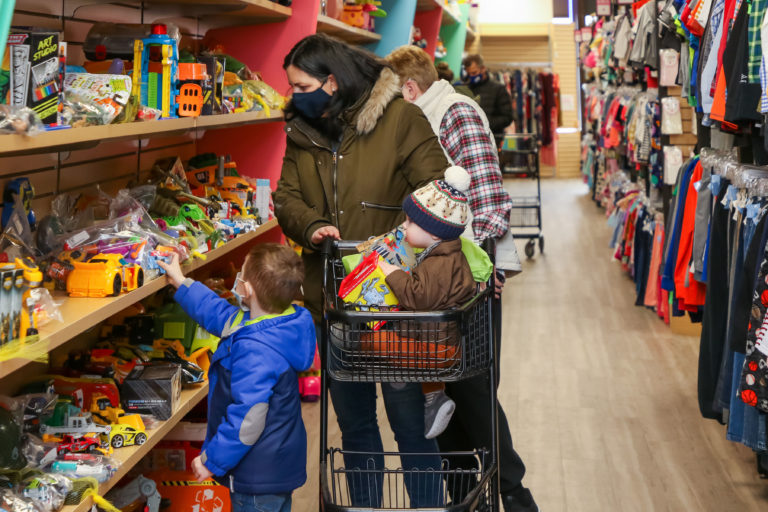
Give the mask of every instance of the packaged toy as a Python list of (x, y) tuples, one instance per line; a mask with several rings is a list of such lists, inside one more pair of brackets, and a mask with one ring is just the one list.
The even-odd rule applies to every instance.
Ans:
[(69, 73), (65, 77), (65, 85), (64, 102), (62, 114), (62, 123), (74, 127), (110, 124), (117, 118), (128, 103), (132, 86), (130, 77), (122, 75)]

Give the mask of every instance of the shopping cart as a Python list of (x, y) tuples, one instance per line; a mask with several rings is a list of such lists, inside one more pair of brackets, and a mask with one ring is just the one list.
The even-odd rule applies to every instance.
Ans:
[(512, 204), (509, 227), (516, 238), (529, 239), (525, 246), (525, 253), (528, 258), (534, 257), (536, 239), (538, 239), (540, 253), (544, 253), (544, 238), (542, 233), (541, 210), (541, 189), (539, 159), (539, 147), (537, 137), (532, 134), (507, 134), (503, 141), (501, 151), (501, 160), (504, 164), (502, 170), (504, 176), (515, 178), (534, 179), (536, 183), (536, 194), (524, 196), (511, 196)]
[[(493, 345), (494, 324), (492, 316), (492, 278), (472, 300), (456, 310), (428, 312), (398, 311), (381, 307), (375, 310), (344, 303), (338, 296), (339, 285), (346, 274), (341, 257), (354, 253), (359, 242), (335, 241), (327, 239), (323, 247), (323, 314), (320, 349), (324, 368), (321, 379), (321, 451), (320, 455), (321, 509), (325, 511), (344, 512), (391, 510), (429, 510), (434, 512), (499, 511), (497, 411), (496, 406), (496, 369)], [(440, 467), (425, 470), (403, 468), (398, 462), (402, 452), (354, 452), (328, 446), (328, 378), (349, 382), (445, 382), (456, 381), (481, 374), (488, 374), (491, 400), (489, 406), (492, 446), (479, 448), (470, 452), (444, 452), (437, 454), (441, 460)], [(406, 488), (423, 488), (436, 483), (441, 492), (435, 498), (436, 505), (427, 509), (412, 509)], [(376, 506), (355, 504), (349, 485), (365, 485), (380, 497)], [(344, 467), (344, 455), (367, 461), (364, 467)], [(376, 466), (374, 459), (384, 462)], [(413, 456), (436, 454), (407, 454)]]

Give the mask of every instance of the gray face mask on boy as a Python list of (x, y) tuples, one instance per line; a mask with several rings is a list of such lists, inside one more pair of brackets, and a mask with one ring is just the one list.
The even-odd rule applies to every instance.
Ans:
[(245, 283), (245, 281), (241, 278), (241, 274), (239, 271), (236, 275), (234, 284), (231, 290), (231, 294), (232, 293), (236, 299), (240, 308), (244, 311), (249, 311), (249, 305), (245, 304), (242, 296), (236, 291), (237, 287), (238, 281)]

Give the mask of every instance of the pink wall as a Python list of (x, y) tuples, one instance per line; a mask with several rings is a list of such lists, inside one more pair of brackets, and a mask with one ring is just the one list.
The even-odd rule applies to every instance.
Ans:
[[(315, 33), (320, 1), (314, 0), (303, 0), (293, 3), (293, 15), (285, 21), (259, 25), (212, 30), (206, 35), (205, 42), (208, 46), (221, 45), (225, 52), (242, 61), (251, 69), (261, 73), (265, 81), (282, 94), (289, 94), (289, 86), (282, 67), (284, 56), (298, 41), (307, 35)], [(280, 175), (285, 146), (284, 122), (274, 122), (266, 124), (208, 131), (197, 145), (200, 152), (214, 152), (218, 154), (231, 154), (241, 173), (251, 176), (271, 179), (273, 190)]]
[(414, 18), (414, 25), (420, 28), (423, 36), (427, 42), (426, 52), (434, 59), (434, 55), (436, 47), (437, 40), (441, 26), (442, 16), (442, 8), (437, 8), (429, 11), (417, 11)]

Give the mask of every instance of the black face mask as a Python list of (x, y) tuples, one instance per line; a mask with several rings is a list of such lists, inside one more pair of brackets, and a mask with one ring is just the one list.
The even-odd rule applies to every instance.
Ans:
[(326, 78), (316, 90), (304, 93), (294, 93), (292, 97), (293, 105), (306, 117), (310, 119), (316, 119), (321, 117), (333, 97), (322, 89), (327, 81)]

